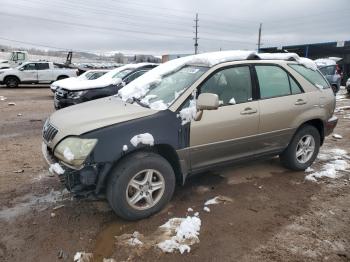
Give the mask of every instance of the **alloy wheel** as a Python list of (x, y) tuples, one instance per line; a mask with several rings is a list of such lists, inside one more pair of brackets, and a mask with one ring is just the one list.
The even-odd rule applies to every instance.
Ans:
[(314, 153), (315, 149), (315, 140), (313, 136), (309, 135), (304, 135), (299, 141), (297, 145), (296, 152), (296, 158), (299, 163), (304, 164), (309, 161), (312, 157)]
[(154, 206), (159, 202), (163, 195), (165, 190), (165, 182), (164, 178), (161, 173), (156, 170), (152, 169), (147, 169), (141, 171), (134, 175), (128, 184), (126, 191), (126, 199), (128, 204), (133, 208), (139, 210), (143, 210), (148, 209)]

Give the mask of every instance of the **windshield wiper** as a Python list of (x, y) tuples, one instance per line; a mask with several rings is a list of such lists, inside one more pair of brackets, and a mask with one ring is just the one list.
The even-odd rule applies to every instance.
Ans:
[(137, 104), (147, 108), (149, 108), (151, 107), (147, 104), (143, 102), (142, 102), (140, 98), (137, 98), (133, 97), (132, 103), (136, 102)]

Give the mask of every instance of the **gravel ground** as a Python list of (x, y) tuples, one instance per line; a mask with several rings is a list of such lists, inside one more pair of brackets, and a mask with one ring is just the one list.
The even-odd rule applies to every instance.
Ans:
[[(41, 129), (44, 121), (53, 111), (53, 95), (47, 87), (35, 88), (28, 86), (15, 89), (0, 88), (0, 261), (73, 261), (73, 256), (79, 250), (93, 253), (95, 262), (112, 257), (119, 261), (260, 261), (350, 261), (350, 183), (348, 170), (337, 172), (341, 177), (334, 179), (321, 179), (317, 182), (305, 181), (305, 172), (292, 172), (283, 168), (280, 164), (278, 158), (256, 161), (201, 174), (189, 179), (185, 185), (176, 189), (173, 199), (162, 212), (150, 218), (136, 222), (126, 222), (115, 216), (105, 201), (73, 200), (64, 190), (56, 177), (51, 177), (41, 155)], [(187, 211), (189, 207), (198, 212), (202, 223), (200, 229), (199, 242), (191, 246), (191, 252), (184, 254), (165, 254), (151, 245), (132, 247), (124, 244), (115, 237), (139, 231), (150, 244), (162, 237), (158, 227), (173, 217), (183, 217), (194, 214)], [(350, 151), (350, 109), (337, 113), (339, 120), (335, 133), (342, 135), (343, 139), (327, 138), (322, 149), (323, 154), (327, 155), (331, 149), (338, 148)], [(203, 211), (204, 202), (218, 195), (225, 196), (227, 201), (210, 207), (210, 212)], [(340, 95), (336, 106), (350, 106), (350, 99), (346, 95)], [(313, 166), (316, 171), (321, 169), (324, 163), (319, 158)], [(8, 98), (1, 102), (1, 96)], [(12, 101), (16, 105), (9, 105)]]

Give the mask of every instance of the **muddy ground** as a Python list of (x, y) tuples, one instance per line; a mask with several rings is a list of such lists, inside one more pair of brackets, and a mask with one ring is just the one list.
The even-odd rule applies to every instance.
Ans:
[[(49, 175), (48, 169), (41, 155), (41, 129), (45, 119), (53, 110), (53, 96), (48, 88), (34, 88), (30, 86), (14, 89), (0, 88), (0, 96), (8, 98), (0, 103), (0, 261), (73, 261), (74, 254), (79, 250), (94, 253), (94, 261), (101, 261), (105, 258), (114, 258), (118, 261), (234, 261), (350, 261), (350, 186), (349, 171), (339, 171), (337, 179), (322, 179), (317, 182), (305, 181), (305, 172), (289, 172), (280, 165), (278, 158), (256, 161), (201, 174), (188, 180), (185, 186), (177, 188), (172, 201), (162, 212), (150, 218), (137, 222), (126, 222), (117, 217), (104, 201), (73, 200), (64, 191), (57, 178)], [(202, 223), (199, 237), (200, 243), (192, 245), (190, 254), (165, 254), (155, 247), (142, 248), (123, 246), (116, 242), (115, 236), (137, 231), (150, 238), (155, 237), (158, 227), (172, 217), (184, 217), (193, 213), (186, 211), (189, 207), (198, 212)], [(327, 138), (322, 150), (325, 155), (331, 148), (350, 150), (350, 111), (338, 112), (339, 121), (335, 133), (342, 135), (342, 139)], [(211, 213), (203, 212), (203, 205), (206, 200), (219, 195), (228, 197), (233, 200), (210, 207)], [(338, 106), (350, 105), (350, 99), (345, 96), (337, 102)], [(323, 162), (318, 159), (312, 168), (319, 170)], [(8, 105), (12, 101), (16, 105)]]

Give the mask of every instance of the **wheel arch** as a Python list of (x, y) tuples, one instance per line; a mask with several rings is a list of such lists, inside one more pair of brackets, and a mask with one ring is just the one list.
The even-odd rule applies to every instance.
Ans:
[(57, 80), (61, 80), (66, 78), (70, 78), (69, 77), (68, 75), (59, 75), (57, 78)]
[[(99, 183), (101, 187), (101, 182), (103, 183), (102, 184), (108, 183), (107, 182), (113, 169), (118, 166), (120, 162), (124, 160), (125, 158), (129, 158), (136, 154), (140, 154), (150, 152), (156, 153), (166, 159), (172, 167), (174, 171), (175, 175), (176, 181), (179, 184), (183, 184), (184, 180), (183, 172), (182, 172), (178, 156), (175, 149), (170, 145), (166, 144), (157, 144), (153, 146), (152, 147), (148, 146), (143, 147), (133, 150), (122, 156), (112, 164), (112, 165), (105, 177), (101, 178), (104, 180), (100, 182)], [(100, 187), (99, 186), (98, 191), (102, 188)]]
[(7, 79), (10, 78), (16, 78), (20, 84), (21, 82), (21, 80), (18, 76), (14, 75), (8, 75), (4, 77), (4, 81), (5, 83)]
[(317, 118), (313, 119), (306, 121), (299, 126), (295, 133), (296, 134), (302, 127), (306, 125), (310, 125), (316, 128), (319, 132), (321, 141), (320, 142), (320, 143), (322, 147), (325, 137), (324, 122), (320, 119)]

